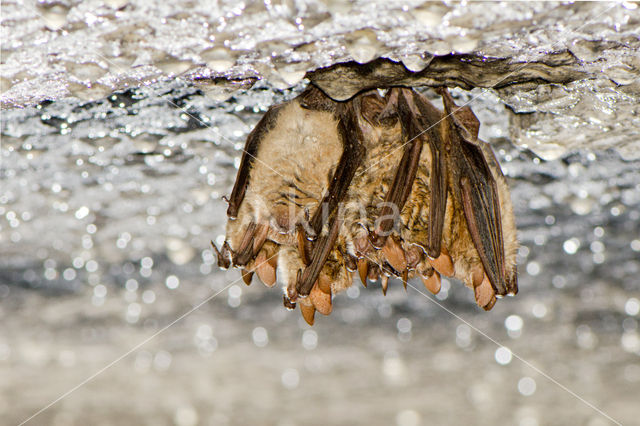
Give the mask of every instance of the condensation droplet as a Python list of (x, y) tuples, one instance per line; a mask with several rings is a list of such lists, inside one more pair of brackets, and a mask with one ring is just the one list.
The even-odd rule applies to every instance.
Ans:
[(207, 66), (216, 72), (221, 73), (228, 71), (235, 63), (235, 58), (229, 50), (224, 47), (213, 47), (202, 52), (201, 55), (202, 59), (206, 62)]
[(536, 390), (536, 383), (534, 379), (530, 377), (522, 377), (518, 382), (518, 390), (522, 395), (526, 396), (530, 396), (534, 394)]
[(317, 333), (313, 330), (306, 330), (303, 332), (302, 339), (302, 343), (303, 347), (307, 350), (312, 350), (316, 348), (318, 343), (318, 337)]
[(629, 298), (626, 302), (624, 307), (625, 311), (626, 314), (632, 316), (637, 316), (640, 312), (640, 301), (636, 298)]
[(292, 390), (298, 387), (300, 379), (299, 374), (297, 370), (292, 368), (289, 368), (284, 370), (281, 377), (281, 381), (284, 387), (290, 390)]
[(563, 244), (563, 250), (568, 254), (572, 255), (576, 253), (580, 247), (580, 241), (576, 238), (572, 238), (568, 240), (566, 240)]
[(269, 340), (267, 330), (263, 327), (257, 327), (253, 329), (252, 334), (252, 338), (255, 345), (259, 347), (263, 347), (267, 345)]
[(501, 365), (506, 365), (510, 363), (512, 359), (512, 353), (510, 349), (506, 347), (499, 347), (495, 352), (494, 356), (497, 363)]

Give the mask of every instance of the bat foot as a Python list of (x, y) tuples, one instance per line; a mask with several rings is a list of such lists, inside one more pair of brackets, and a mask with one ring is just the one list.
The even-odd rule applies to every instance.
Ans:
[(283, 295), (283, 306), (289, 310), (293, 310), (297, 307), (296, 302), (291, 301), (288, 297), (287, 295)]
[(432, 275), (428, 277), (421, 277), (423, 283), (426, 289), (435, 295), (439, 293), (441, 288), (441, 279), (440, 275), (437, 271), (433, 271)]

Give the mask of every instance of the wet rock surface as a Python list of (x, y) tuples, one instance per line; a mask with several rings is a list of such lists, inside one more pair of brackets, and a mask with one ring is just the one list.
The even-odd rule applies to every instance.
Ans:
[(362, 65), (356, 62), (341, 63), (308, 73), (307, 77), (328, 95), (336, 100), (345, 100), (351, 98), (358, 92), (373, 88), (392, 86), (424, 86), (437, 87), (441, 86), (458, 87), (468, 90), (478, 87), (498, 89), (518, 84), (518, 90), (532, 89), (545, 84), (565, 84), (573, 81), (586, 79), (590, 75), (582, 69), (575, 57), (567, 52), (548, 54), (538, 61), (524, 62), (514, 62), (508, 59), (489, 58), (485, 56), (453, 55), (433, 57), (425, 68), (418, 71), (411, 71), (404, 64), (386, 59), (380, 59)]
[[(0, 418), (8, 424), (19, 424), (60, 397), (64, 397), (26, 424), (634, 424), (637, 388), (640, 385), (640, 161), (638, 159), (638, 9), (634, 3), (558, 4), (559, 3), (505, 4), (497, 14), (486, 14), (486, 3), (401, 5), (332, 3), (209, 4), (178, 2), (152, 8), (137, 2), (3, 3), (2, 146), (0, 167)], [(281, 305), (281, 293), (255, 284), (245, 287), (238, 271), (218, 272), (208, 240), (221, 238), (227, 205), (220, 198), (230, 192), (246, 136), (270, 105), (295, 97), (309, 83), (301, 80), (307, 72), (332, 66), (357, 75), (343, 77), (345, 86), (332, 84), (337, 78), (324, 70), (306, 75), (321, 86), (325, 80), (340, 91), (369, 84), (362, 72), (338, 63), (377, 59), (388, 72), (373, 72), (377, 79), (421, 79), (414, 86), (435, 86), (445, 75), (458, 104), (469, 103), (481, 121), (480, 138), (491, 143), (508, 177), (522, 245), (519, 255), (521, 293), (499, 303), (489, 314), (474, 307), (473, 294), (459, 282), (443, 280), (443, 292), (430, 299), (419, 282), (405, 292), (399, 282), (392, 282), (387, 297), (372, 283), (368, 289), (354, 287), (334, 300), (334, 313), (310, 328)], [(460, 68), (515, 71), (519, 63), (547, 73), (513, 74), (509, 84), (498, 84), (500, 73), (456, 73)], [(419, 88), (438, 104), (439, 100), (428, 87)]]

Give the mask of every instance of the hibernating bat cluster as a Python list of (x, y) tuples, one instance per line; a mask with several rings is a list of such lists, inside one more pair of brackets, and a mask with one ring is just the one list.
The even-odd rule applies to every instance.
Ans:
[(441, 275), (458, 278), (475, 291), (476, 304), (489, 311), (498, 297), (517, 293), (516, 258), (517, 244), (515, 223), (507, 184), (490, 146), (478, 139), (479, 122), (469, 107), (457, 107), (447, 89), (437, 89), (443, 99), (444, 111), (438, 109), (422, 95), (410, 88), (398, 87), (362, 92), (346, 102), (336, 102), (311, 84), (304, 92), (291, 101), (271, 107), (248, 136), (234, 188), (229, 198), (226, 239), (220, 250), (214, 245), (220, 267), (241, 267), (244, 281), (249, 285), (254, 273), (270, 288), (278, 278), (284, 287), (284, 304), (292, 309), (299, 305), (304, 319), (312, 325), (316, 311), (328, 315), (332, 309), (332, 296), (352, 285), (354, 272), (358, 271), (361, 283), (380, 280), (385, 295), (390, 275), (398, 277), (405, 283), (418, 275), (430, 292), (439, 293)]

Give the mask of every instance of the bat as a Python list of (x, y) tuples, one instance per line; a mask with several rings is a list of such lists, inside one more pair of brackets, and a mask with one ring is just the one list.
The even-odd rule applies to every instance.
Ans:
[(458, 107), (445, 87), (438, 89), (444, 108), (442, 112), (425, 97), (411, 88), (395, 87), (365, 91), (346, 101), (334, 101), (312, 84), (302, 94), (287, 102), (271, 107), (248, 136), (235, 183), (228, 201), (226, 237), (220, 250), (212, 243), (220, 267), (240, 267), (244, 282), (250, 284), (254, 274), (269, 288), (279, 280), (284, 286), (284, 305), (293, 310), (298, 305), (306, 322), (313, 325), (316, 311), (328, 316), (332, 310), (333, 296), (351, 286), (356, 272), (365, 288), (368, 281), (379, 281), (385, 295), (390, 277), (399, 277), (406, 286), (408, 280), (419, 276), (427, 289), (436, 295), (440, 291), (441, 275), (457, 278), (473, 289), (477, 305), (489, 311), (501, 296), (517, 294), (516, 253), (518, 249), (515, 221), (507, 183), (489, 145), (478, 139), (479, 121), (468, 106)]

